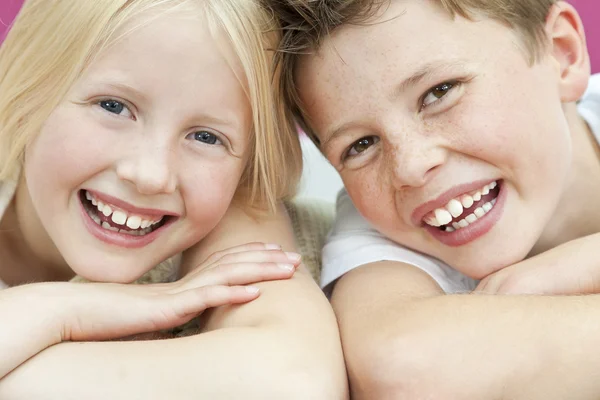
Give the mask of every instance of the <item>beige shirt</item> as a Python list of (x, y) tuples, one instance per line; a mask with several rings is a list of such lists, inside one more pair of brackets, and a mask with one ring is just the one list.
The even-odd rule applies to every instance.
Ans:
[[(3, 216), (14, 195), (16, 187), (16, 182), (7, 182), (0, 184), (0, 220)], [(8, 287), (0, 278), (0, 290)]]

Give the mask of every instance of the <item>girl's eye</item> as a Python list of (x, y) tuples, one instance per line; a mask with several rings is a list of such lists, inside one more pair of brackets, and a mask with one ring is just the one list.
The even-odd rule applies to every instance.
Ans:
[(424, 108), (436, 102), (441, 99), (448, 94), (455, 85), (454, 83), (447, 82), (439, 85), (433, 88), (428, 92), (424, 98), (422, 103), (422, 107)]
[(360, 139), (353, 144), (352, 144), (347, 153), (346, 156), (349, 157), (355, 156), (368, 150), (370, 147), (379, 142), (379, 137), (375, 136), (368, 136)]
[(113, 114), (124, 116), (128, 118), (132, 117), (130, 110), (122, 102), (115, 100), (110, 99), (108, 100), (103, 100), (98, 103), (103, 109)]
[(214, 134), (208, 131), (199, 131), (193, 133), (193, 139), (200, 142), (211, 145), (220, 144), (222, 144), (221, 140)]

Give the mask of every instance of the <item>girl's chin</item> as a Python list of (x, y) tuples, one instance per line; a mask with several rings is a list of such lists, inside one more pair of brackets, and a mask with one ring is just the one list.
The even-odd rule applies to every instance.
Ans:
[[(135, 281), (145, 274), (147, 270), (140, 271), (139, 264), (126, 263), (130, 265), (107, 260), (106, 264), (89, 264), (79, 267), (80, 263), (77, 262), (72, 265), (76, 265), (72, 269), (75, 274), (73, 281), (77, 282), (80, 281), (127, 284)], [(113, 266), (107, 269), (107, 265), (111, 265)], [(128, 273), (123, 272), (128, 271)]]

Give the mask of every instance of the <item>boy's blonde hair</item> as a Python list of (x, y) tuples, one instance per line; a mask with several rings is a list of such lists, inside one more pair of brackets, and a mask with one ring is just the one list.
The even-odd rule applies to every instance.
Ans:
[(301, 151), (295, 127), (289, 127), (284, 121), (283, 106), (274, 87), (279, 86), (278, 75), (273, 73), (272, 56), (280, 38), (272, 14), (255, 0), (26, 0), (11, 30), (0, 48), (0, 180), (15, 179), (24, 159), (24, 150), (35, 138), (46, 120), (85, 69), (102, 50), (119, 39), (117, 32), (136, 16), (160, 6), (160, 11), (191, 5), (199, 7), (207, 18), (211, 29), (225, 31), (244, 70), (245, 77), (239, 77), (242, 83), (247, 83), (247, 95), (252, 109), (253, 125), (250, 156), (236, 195), (236, 200), (249, 207), (273, 209), (278, 200), (291, 196), (295, 191), (302, 167)]
[[(270, 0), (273, 8), (280, 20), (284, 32), (277, 58), (277, 63), (283, 70), (280, 87), (280, 93), (286, 105), (288, 124), (294, 126), (299, 125), (318, 146), (320, 141), (310, 126), (297, 92), (294, 77), (296, 65), (299, 57), (304, 54), (309, 54), (318, 50), (323, 40), (339, 27), (351, 24), (355, 25), (366, 24), (393, 0)], [(532, 65), (543, 53), (546, 45), (545, 26), (546, 19), (551, 7), (560, 0), (427, 0), (432, 1), (445, 10), (452, 17), (459, 16), (470, 19), (480, 17), (492, 19), (504, 24), (517, 32), (528, 57)]]

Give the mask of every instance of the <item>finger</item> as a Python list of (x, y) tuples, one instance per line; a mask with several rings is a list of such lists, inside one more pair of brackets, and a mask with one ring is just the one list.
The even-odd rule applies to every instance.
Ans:
[(291, 264), (295, 266), (299, 265), (301, 261), (301, 255), (293, 252), (285, 252), (281, 250), (250, 250), (246, 251), (226, 254), (216, 263), (212, 265), (214, 266), (226, 264), (249, 263), (266, 263), (287, 264)]
[(256, 299), (259, 295), (259, 289), (251, 286), (206, 286), (198, 288), (190, 289), (172, 296), (171, 301), (172, 312), (182, 319), (189, 319), (207, 309), (227, 305), (244, 303)]
[(197, 284), (208, 285), (225, 285), (229, 286), (242, 285), (266, 281), (288, 279), (292, 277), (296, 270), (296, 266), (290, 263), (258, 263), (242, 262), (231, 264), (222, 264), (204, 272), (203, 274), (199, 274), (186, 282), (186, 286)]
[(208, 258), (204, 263), (209, 264), (216, 262), (226, 255), (249, 251), (272, 250), (280, 250), (281, 246), (277, 244), (271, 243), (255, 242), (247, 243), (222, 250), (212, 254)]

